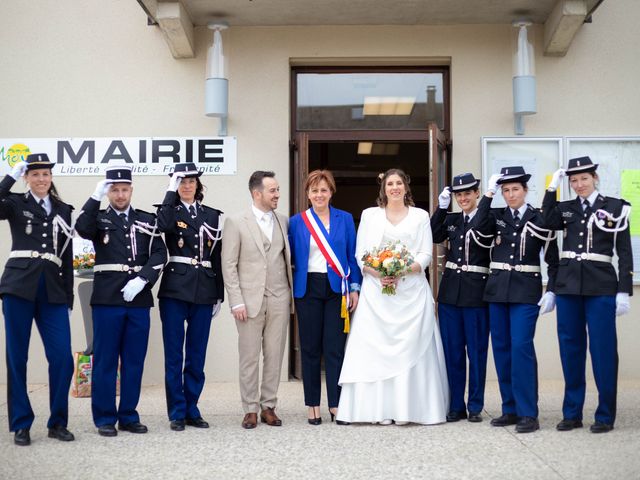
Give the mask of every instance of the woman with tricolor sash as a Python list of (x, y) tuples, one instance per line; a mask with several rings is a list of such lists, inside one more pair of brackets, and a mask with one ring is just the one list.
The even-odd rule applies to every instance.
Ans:
[(312, 426), (321, 424), (320, 406), (321, 390), (321, 360), (324, 356), (329, 411), (333, 422), (336, 414), (340, 395), (339, 379), (344, 356), (345, 343), (349, 329), (349, 314), (354, 311), (357, 305), (362, 276), (355, 258), (356, 232), (352, 215), (347, 212), (331, 207), (330, 200), (336, 190), (335, 180), (329, 170), (315, 170), (308, 175), (304, 188), (312, 207), (292, 217), (289, 224), (289, 238), (292, 255), (295, 306), (297, 314), (300, 339), (304, 394), (308, 412), (308, 421)]

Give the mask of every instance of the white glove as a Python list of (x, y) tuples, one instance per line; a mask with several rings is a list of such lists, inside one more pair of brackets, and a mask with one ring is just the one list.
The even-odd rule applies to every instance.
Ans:
[(213, 319), (217, 316), (221, 309), (222, 300), (218, 300), (216, 304), (213, 307), (212, 315), (212, 319)]
[(493, 174), (489, 179), (487, 192), (490, 192), (494, 194), (496, 193), (498, 189), (498, 185), (497, 181), (502, 178), (503, 174)]
[(103, 197), (107, 194), (111, 186), (111, 181), (106, 179), (105, 179), (98, 182), (95, 191), (90, 197), (98, 201), (101, 201)]
[(547, 292), (543, 294), (543, 295), (537, 305), (541, 307), (539, 313), (541, 315), (551, 312), (555, 308), (556, 300), (554, 292)]
[(15, 180), (17, 181), (26, 171), (27, 166), (26, 162), (22, 161), (16, 163), (12, 169), (10, 176)]
[(616, 316), (620, 316), (626, 314), (630, 311), (630, 303), (629, 294), (620, 292), (616, 296)]
[(561, 168), (555, 171), (549, 184), (548, 188), (550, 191), (554, 191), (558, 188), (563, 177), (566, 175), (565, 170)]
[(127, 283), (121, 290), (123, 293), (123, 297), (126, 302), (131, 302), (143, 289), (148, 282), (140, 277), (136, 277), (129, 281)]
[(176, 192), (181, 181), (184, 176), (184, 172), (177, 172), (179, 173), (174, 173), (170, 178), (169, 185), (167, 189), (167, 191), (169, 191)]
[(451, 201), (451, 194), (450, 187), (445, 187), (441, 193), (438, 198), (440, 208), (445, 210), (448, 209)]

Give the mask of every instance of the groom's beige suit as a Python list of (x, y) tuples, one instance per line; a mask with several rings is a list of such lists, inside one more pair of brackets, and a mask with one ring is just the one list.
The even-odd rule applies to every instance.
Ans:
[[(222, 253), (222, 269), (225, 287), (228, 294), (228, 303), (232, 308), (244, 304), (249, 318), (245, 321), (236, 321), (238, 333), (240, 391), (244, 413), (258, 413), (261, 409), (275, 408), (283, 358), (292, 306), (291, 288), (292, 284), (291, 267), (291, 255), (287, 236), (288, 218), (274, 211), (273, 215), (271, 241), (263, 232), (253, 211), (249, 209), (243, 213), (229, 217), (225, 220)], [(259, 390), (259, 363), (261, 350), (263, 354), (262, 384)]]

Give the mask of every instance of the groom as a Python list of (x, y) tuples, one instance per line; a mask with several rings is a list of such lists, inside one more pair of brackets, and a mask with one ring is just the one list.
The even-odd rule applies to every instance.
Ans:
[[(239, 335), (239, 373), (241, 400), (245, 415), (241, 426), (247, 430), (257, 427), (257, 415), (260, 410), (260, 420), (271, 426), (281, 426), (282, 422), (275, 412), (282, 363), (292, 305), (291, 286), (291, 257), (287, 234), (288, 218), (275, 212), (280, 195), (278, 183), (273, 172), (257, 171), (250, 176), (249, 189), (253, 200), (251, 208), (243, 213), (227, 218), (224, 227), (224, 240), (222, 244), (222, 267), (224, 282)], [(259, 390), (259, 362), (261, 350), (263, 354), (263, 367), (262, 384)]]

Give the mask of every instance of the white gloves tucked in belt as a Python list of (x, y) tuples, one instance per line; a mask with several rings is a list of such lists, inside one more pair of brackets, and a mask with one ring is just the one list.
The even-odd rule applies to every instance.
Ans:
[(121, 290), (123, 293), (123, 297), (126, 302), (131, 302), (144, 288), (148, 281), (138, 276), (127, 282), (127, 284)]
[(541, 315), (551, 312), (555, 308), (556, 300), (554, 292), (547, 292), (543, 294), (543, 295), (537, 305), (541, 307), (539, 313)]
[(629, 294), (620, 292), (616, 296), (616, 316), (620, 316), (626, 314), (630, 311), (630, 303)]

